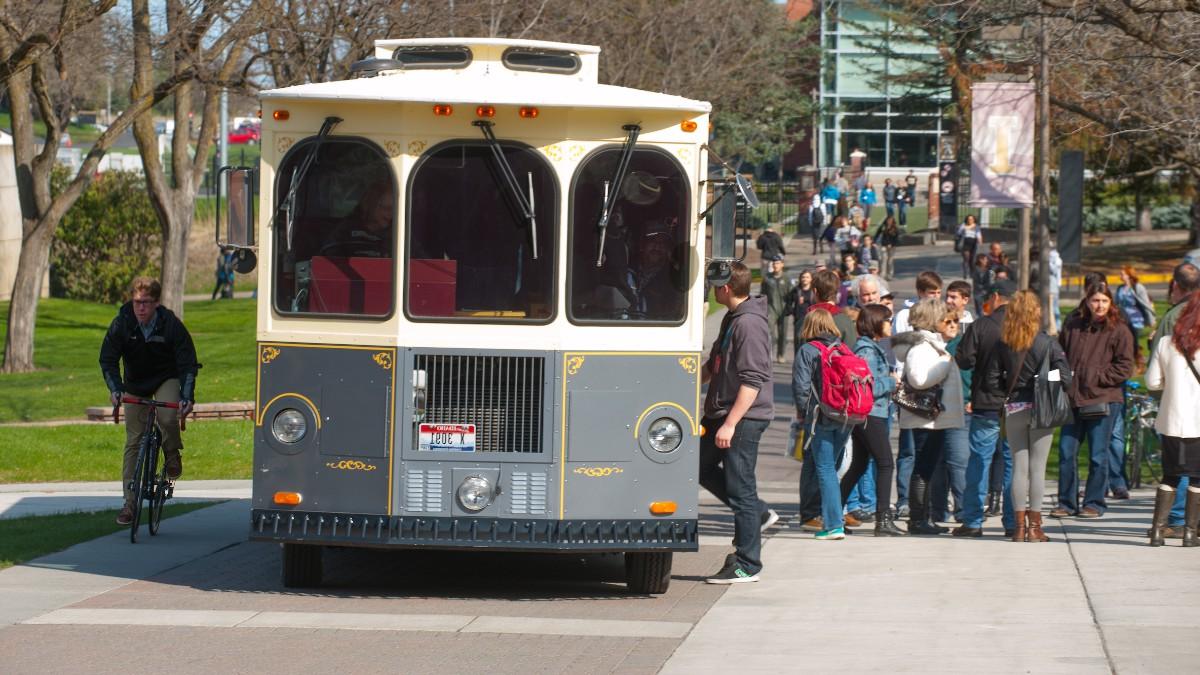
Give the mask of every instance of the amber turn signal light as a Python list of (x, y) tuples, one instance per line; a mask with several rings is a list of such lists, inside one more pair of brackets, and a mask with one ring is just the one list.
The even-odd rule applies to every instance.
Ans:
[(696, 122), (692, 120), (685, 120), (681, 122), (680, 127), (684, 132), (694, 132), (698, 126)]
[(450, 105), (442, 104), (438, 104), (433, 106), (433, 112), (435, 116), (447, 116), (451, 115), (453, 111), (453, 107)]
[(289, 111), (285, 110), (275, 110), (272, 114), (273, 119), (277, 121), (286, 121), (290, 119), (290, 115)]
[(538, 117), (539, 113), (538, 108), (534, 107), (521, 107), (519, 110), (519, 117), (527, 119), (533, 119)]
[(275, 504), (292, 506), (300, 504), (302, 500), (301, 494), (297, 492), (276, 492), (274, 495), (273, 500)]
[(705, 427), (701, 424), (699, 427), (699, 434), (701, 437), (705, 436), (707, 431)]
[(481, 105), (476, 108), (476, 113), (478, 117), (495, 117), (495, 108), (492, 106), (485, 106)]
[(675, 513), (677, 508), (677, 503), (670, 501), (666, 501), (662, 502), (652, 502), (650, 505), (650, 512), (655, 515), (671, 515)]

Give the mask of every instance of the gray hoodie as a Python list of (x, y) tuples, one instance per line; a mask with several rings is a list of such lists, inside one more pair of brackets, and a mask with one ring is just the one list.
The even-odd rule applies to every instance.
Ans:
[(774, 416), (773, 385), (770, 342), (767, 314), (767, 302), (765, 296), (757, 295), (745, 300), (723, 318), (718, 337), (714, 342), (706, 366), (711, 372), (704, 408), (705, 418), (719, 418), (727, 415), (736, 398), (742, 384), (758, 390), (758, 394), (744, 418), (758, 420), (771, 420)]

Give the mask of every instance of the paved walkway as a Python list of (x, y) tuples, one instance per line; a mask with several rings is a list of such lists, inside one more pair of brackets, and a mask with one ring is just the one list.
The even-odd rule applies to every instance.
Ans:
[[(110, 482), (13, 484), (0, 485), (0, 520), (27, 516), (96, 511), (120, 508), (123, 500), (119, 481)], [(249, 498), (251, 490), (249, 480), (190, 481), (183, 479), (177, 484), (173, 499), (177, 502), (211, 501)]]

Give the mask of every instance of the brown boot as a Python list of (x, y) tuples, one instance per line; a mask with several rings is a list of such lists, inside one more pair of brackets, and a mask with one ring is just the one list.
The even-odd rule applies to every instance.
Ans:
[(1170, 511), (1176, 496), (1176, 490), (1166, 485), (1160, 485), (1155, 494), (1155, 502), (1153, 514), (1152, 526), (1149, 535), (1149, 546), (1164, 546), (1164, 533), (1166, 529)]
[(1197, 531), (1200, 526), (1200, 491), (1194, 488), (1189, 485), (1186, 496), (1185, 507), (1185, 526), (1183, 538), (1183, 547), (1195, 547), (1200, 546), (1200, 541), (1198, 541)]
[(1014, 512), (1015, 528), (1014, 533), (1012, 537), (1012, 541), (1017, 542), (1022, 542), (1026, 541), (1028, 523), (1027, 518), (1028, 511), (1019, 510)]
[(1047, 542), (1051, 540), (1044, 532), (1042, 528), (1042, 515), (1039, 509), (1037, 512), (1032, 510), (1027, 512), (1028, 526), (1026, 541), (1033, 542)]

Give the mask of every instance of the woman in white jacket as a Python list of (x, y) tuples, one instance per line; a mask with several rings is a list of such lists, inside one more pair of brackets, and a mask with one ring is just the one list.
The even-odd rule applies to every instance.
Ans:
[(1145, 378), (1148, 389), (1164, 392), (1154, 427), (1162, 436), (1162, 457), (1163, 479), (1157, 491), (1150, 540), (1150, 546), (1161, 546), (1165, 543), (1163, 534), (1181, 477), (1186, 475), (1190, 480), (1185, 502), (1185, 524), (1183, 547), (1198, 547), (1197, 528), (1200, 523), (1200, 417), (1196, 413), (1196, 402), (1200, 400), (1200, 290), (1191, 294), (1170, 336), (1159, 340), (1151, 357)]
[(900, 428), (913, 430), (916, 455), (909, 488), (910, 512), (908, 530), (910, 534), (942, 534), (948, 530), (930, 520), (930, 483), (944, 449), (945, 429), (963, 427), (965, 423), (962, 382), (952, 356), (946, 351), (946, 342), (958, 332), (958, 318), (941, 299), (926, 298), (914, 305), (909, 312), (909, 322), (914, 330), (896, 335), (892, 339), (893, 349), (902, 366), (901, 376), (910, 389), (927, 390), (940, 387), (941, 412), (933, 419), (901, 407), (899, 416)]

